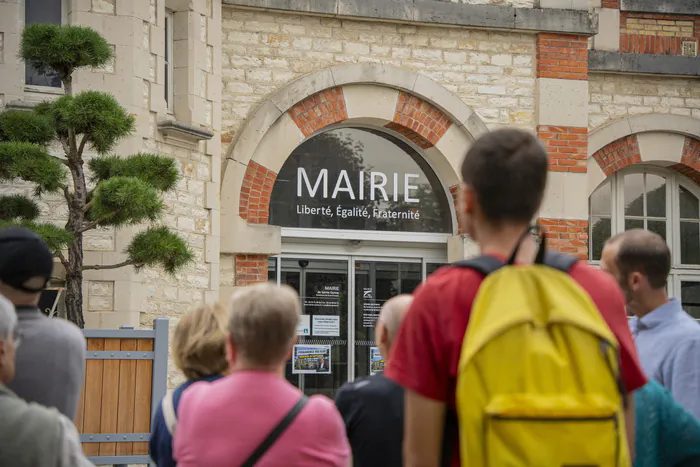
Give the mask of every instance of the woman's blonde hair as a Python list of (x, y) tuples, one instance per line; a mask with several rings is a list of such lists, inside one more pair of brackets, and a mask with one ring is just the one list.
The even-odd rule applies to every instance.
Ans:
[(219, 304), (202, 306), (184, 315), (179, 321), (174, 331), (172, 352), (175, 365), (183, 372), (187, 379), (191, 380), (224, 373), (228, 367), (225, 348), (227, 337), (227, 329), (228, 311)]

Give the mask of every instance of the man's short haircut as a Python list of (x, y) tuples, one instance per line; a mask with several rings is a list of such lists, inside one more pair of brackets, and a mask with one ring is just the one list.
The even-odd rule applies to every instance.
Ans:
[(296, 336), (296, 331), (300, 316), (301, 305), (299, 295), (290, 287), (265, 283), (246, 287), (233, 294), (231, 301), (231, 311), (228, 328), (230, 338), (242, 358), (252, 365), (267, 367), (279, 364), (285, 360), (288, 352)]
[(464, 183), (475, 190), (478, 202), (487, 220), (496, 225), (506, 222), (528, 223), (532, 220), (540, 206), (546, 186), (548, 167), (548, 156), (545, 148), (533, 134), (517, 129), (501, 129), (486, 134), (478, 139), (470, 148), (462, 164), (462, 175)]
[(632, 272), (639, 272), (645, 276), (653, 288), (658, 289), (665, 287), (671, 267), (671, 255), (668, 245), (661, 236), (653, 232), (642, 229), (633, 229), (617, 235), (608, 240), (607, 244), (619, 246), (615, 262), (624, 281)]
[(17, 317), (14, 305), (7, 299), (4, 296), (0, 295), (0, 340), (7, 340), (13, 332), (17, 324)]
[(202, 306), (184, 315), (179, 321), (174, 331), (172, 352), (175, 365), (182, 371), (188, 380), (198, 379), (204, 377), (222, 374), (228, 367), (225, 351), (228, 312), (223, 306), (216, 304)]

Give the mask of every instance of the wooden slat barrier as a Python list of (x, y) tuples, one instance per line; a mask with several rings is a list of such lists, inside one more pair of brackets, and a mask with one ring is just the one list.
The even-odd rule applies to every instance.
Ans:
[(153, 330), (137, 331), (131, 329), (109, 330), (84, 330), (87, 341), (87, 357), (85, 378), (74, 424), (80, 433), (84, 452), (95, 465), (124, 464), (148, 464), (148, 439), (153, 411), (165, 393), (167, 373), (168, 331), (167, 319), (155, 319)]

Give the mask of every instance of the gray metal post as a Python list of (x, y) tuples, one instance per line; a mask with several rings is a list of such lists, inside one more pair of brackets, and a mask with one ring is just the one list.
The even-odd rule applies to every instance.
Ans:
[(154, 329), (155, 333), (154, 348), (153, 374), (152, 391), (152, 413), (154, 413), (159, 402), (165, 395), (167, 388), (168, 341), (169, 333), (169, 324), (167, 318), (156, 318), (154, 321)]

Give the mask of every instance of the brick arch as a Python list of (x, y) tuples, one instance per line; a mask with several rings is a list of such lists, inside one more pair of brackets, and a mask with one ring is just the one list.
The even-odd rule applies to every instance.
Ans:
[[(605, 175), (607, 177), (626, 167), (642, 163), (642, 159), (637, 134), (622, 137), (612, 142), (598, 150), (592, 155)], [(700, 139), (695, 138), (690, 136), (686, 136), (682, 152), (677, 163), (669, 165), (668, 168), (672, 169), (688, 177), (696, 183), (700, 183)]]
[[(393, 120), (381, 125), (388, 130), (400, 134), (422, 149), (429, 149), (435, 147), (453, 123), (450, 117), (426, 100), (405, 91), (399, 91), (393, 114)], [(348, 120), (347, 102), (342, 87), (332, 87), (309, 96), (292, 106), (287, 112), (306, 140), (327, 127)], [(268, 224), (271, 197), (277, 173), (254, 160), (250, 160), (247, 166), (241, 187), (239, 202), (239, 215), (250, 224)], [(456, 187), (452, 186), (450, 190), (454, 196)]]

